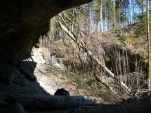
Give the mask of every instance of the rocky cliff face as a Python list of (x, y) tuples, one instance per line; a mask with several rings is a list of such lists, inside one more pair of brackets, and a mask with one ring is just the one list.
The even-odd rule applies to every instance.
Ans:
[(80, 5), (87, 2), (92, 1), (90, 0), (58, 0), (60, 1), (54, 0), (12, 0), (14, 1), (9, 0), (5, 0), (0, 5), (1, 8), (0, 13), (0, 60), (1, 58), (0, 65), (0, 80), (3, 81), (9, 81), (10, 77), (8, 77), (12, 72), (15, 68), (14, 65), (18, 65), (19, 61), (23, 61), (22, 60), (30, 57), (31, 50), (33, 46), (37, 43), (39, 36), (44, 34), (48, 31), (49, 27), (49, 19), (58, 13), (68, 8), (69, 8)]

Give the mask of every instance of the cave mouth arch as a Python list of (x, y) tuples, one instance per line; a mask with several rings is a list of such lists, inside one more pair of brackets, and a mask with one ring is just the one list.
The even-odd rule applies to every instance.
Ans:
[(31, 50), (33, 46), (37, 43), (40, 36), (41, 35), (46, 33), (49, 29), (49, 22), (50, 18), (54, 16), (60, 12), (66, 9), (78, 6), (82, 4), (90, 2), (92, 0), (60, 0), (56, 2), (56, 0), (47, 0), (45, 1), (41, 0), (35, 1), (37, 0), (22, 0), (20, 1), (16, 0), (12, 1), (8, 0), (4, 0), (2, 4), (0, 4), (1, 9), (0, 14), (1, 14), (0, 23), (0, 54), (1, 52), (0, 59), (1, 59), (0, 64), (0, 81), (4, 83), (10, 83), (14, 77), (12, 77), (12, 74), (15, 69), (16, 68), (20, 67), (20, 62), (25, 59), (29, 58), (31, 55)]

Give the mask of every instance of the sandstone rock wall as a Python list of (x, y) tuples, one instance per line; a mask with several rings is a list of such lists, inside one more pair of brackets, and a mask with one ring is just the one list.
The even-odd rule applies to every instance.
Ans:
[(5, 81), (3, 80), (9, 81), (11, 74), (14, 69), (14, 66), (22, 60), (30, 57), (31, 50), (34, 45), (38, 42), (39, 37), (47, 32), (49, 28), (49, 22), (50, 18), (62, 11), (69, 8), (80, 5), (87, 2), (92, 1), (90, 0), (58, 0), (60, 1), (54, 0), (4, 0), (0, 5), (1, 8), (0, 13), (0, 60), (1, 58), (0, 65), (0, 80)]

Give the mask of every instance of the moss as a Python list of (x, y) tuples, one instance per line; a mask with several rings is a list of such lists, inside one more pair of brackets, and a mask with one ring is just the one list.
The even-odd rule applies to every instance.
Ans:
[(125, 44), (128, 45), (134, 45), (136, 42), (137, 41), (135, 37), (131, 36), (130, 36), (126, 37), (126, 39), (124, 41)]

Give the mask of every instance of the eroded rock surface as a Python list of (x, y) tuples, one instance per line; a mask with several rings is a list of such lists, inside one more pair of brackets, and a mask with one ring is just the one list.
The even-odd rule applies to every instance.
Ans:
[(1, 14), (0, 21), (0, 54), (1, 52), (0, 59), (1, 59), (0, 64), (0, 80), (5, 81), (3, 80), (9, 81), (10, 77), (9, 77), (14, 69), (13, 68), (18, 62), (19, 61), (30, 57), (31, 50), (33, 46), (37, 43), (39, 37), (47, 32), (49, 28), (49, 22), (50, 18), (54, 16), (60, 12), (66, 9), (83, 4), (92, 0), (59, 0), (59, 2), (55, 0), (12, 0), (14, 1), (8, 0), (4, 0), (0, 5), (1, 8), (0, 13)]
[[(26, 112), (22, 109), (22, 105), (14, 100), (10, 100), (9, 101), (10, 97), (14, 97), (29, 96), (29, 95), (33, 97), (38, 95), (43, 96), (49, 96), (49, 94), (43, 89), (41, 87), (36, 80), (36, 79), (33, 74), (36, 63), (32, 61), (27, 60), (25, 60), (30, 58), (31, 54), (31, 50), (34, 45), (38, 42), (38, 38), (49, 30), (49, 22), (50, 18), (54, 16), (60, 12), (66, 9), (80, 5), (92, 1), (90, 0), (58, 0), (60, 1), (54, 0), (4, 0), (0, 5), (1, 8), (0, 13), (0, 60), (1, 58), (0, 65), (0, 91), (1, 89), (0, 98), (0, 112), (11, 113), (22, 113)], [(25, 99), (23, 98), (23, 100), (27, 100)]]

